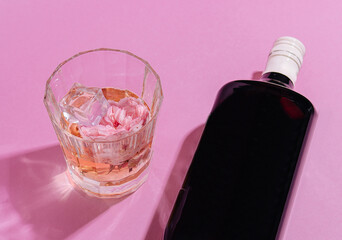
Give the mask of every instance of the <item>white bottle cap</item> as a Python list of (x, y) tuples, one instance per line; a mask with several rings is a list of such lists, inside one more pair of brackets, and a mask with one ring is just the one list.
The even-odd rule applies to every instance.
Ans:
[(298, 39), (291, 37), (282, 37), (277, 39), (274, 44), (272, 49), (269, 55), (267, 63), (265, 70), (263, 74), (267, 73), (272, 72), (280, 73), (286, 76), (291, 80), (294, 85), (298, 76), (297, 75), (301, 67), (303, 61), (303, 57), (305, 53), (305, 48), (303, 44)]

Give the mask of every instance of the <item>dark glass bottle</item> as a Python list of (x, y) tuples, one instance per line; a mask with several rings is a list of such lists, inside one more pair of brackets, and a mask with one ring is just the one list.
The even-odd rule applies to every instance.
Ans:
[[(241, 80), (228, 83), (219, 91), (216, 101), (207, 122), (198, 147), (175, 204), (164, 234), (164, 240), (179, 239), (238, 239), (259, 240), (275, 239), (277, 234), (291, 186), (314, 114), (314, 107), (305, 97), (291, 90), (301, 64), (304, 48), (298, 40), (288, 37), (282, 37), (276, 42), (269, 57), (268, 65), (260, 81)], [(282, 69), (274, 65), (280, 61), (288, 61), (289, 56), (271, 54), (279, 54), (279, 49), (288, 51), (293, 48), (292, 55), (298, 55), (297, 66), (282, 65)]]

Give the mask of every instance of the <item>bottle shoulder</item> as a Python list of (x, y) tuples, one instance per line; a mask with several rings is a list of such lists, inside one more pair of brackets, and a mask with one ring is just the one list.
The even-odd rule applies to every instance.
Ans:
[(261, 81), (251, 80), (236, 80), (227, 83), (220, 89), (218, 94), (214, 105), (214, 109), (221, 103), (227, 99), (234, 96), (239, 95), (243, 95), (243, 97), (254, 98), (258, 97), (262, 95), (268, 96), (272, 95), (277, 96), (280, 98), (285, 98), (299, 105), (307, 111), (313, 114), (315, 112), (313, 104), (306, 97), (295, 91), (291, 89), (278, 85), (278, 84)]

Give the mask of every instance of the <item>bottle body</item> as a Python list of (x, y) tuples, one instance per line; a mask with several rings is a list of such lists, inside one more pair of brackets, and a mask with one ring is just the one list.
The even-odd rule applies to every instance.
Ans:
[(198, 147), (179, 194), (165, 231), (164, 239), (275, 239), (291, 186), (314, 114), (314, 107), (305, 97), (283, 86), (269, 82), (241, 80), (228, 83), (220, 90), (212, 111), (208, 119)]

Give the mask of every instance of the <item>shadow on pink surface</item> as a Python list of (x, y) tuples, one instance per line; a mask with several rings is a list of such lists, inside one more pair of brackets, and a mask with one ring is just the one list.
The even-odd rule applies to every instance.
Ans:
[(260, 80), (261, 77), (263, 72), (261, 71), (256, 71), (252, 73), (251, 80)]
[[(65, 161), (59, 145), (58, 145), (31, 152), (25, 153), (0, 160), (5, 170), (0, 171), (0, 182), (0, 190), (3, 188), (8, 196), (5, 197), (6, 211), (10, 213), (15, 212), (19, 215), (16, 222), (11, 222), (12, 227), (5, 229), (0, 227), (1, 235), (5, 234), (11, 237), (19, 236), (15, 229), (29, 226), (30, 228), (26, 235), (25, 239), (63, 239), (77, 230), (108, 209), (112, 205), (117, 203), (123, 199), (118, 200), (114, 199), (99, 199), (88, 196), (79, 190), (75, 190), (68, 181), (65, 171), (66, 167)], [(0, 216), (0, 222), (6, 223), (6, 216)]]
[(195, 152), (201, 136), (204, 129), (204, 124), (202, 124), (189, 133), (185, 139), (180, 150), (174, 165), (161, 198), (149, 228), (146, 235), (145, 240), (157, 240), (162, 239), (163, 233), (177, 196), (180, 189), (184, 180), (186, 173), (189, 167)]

